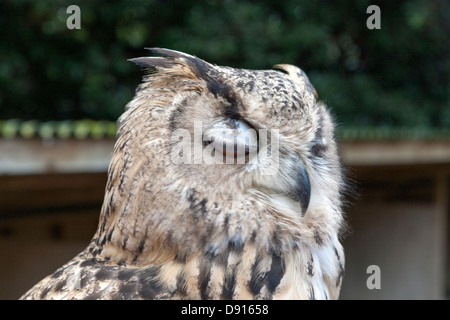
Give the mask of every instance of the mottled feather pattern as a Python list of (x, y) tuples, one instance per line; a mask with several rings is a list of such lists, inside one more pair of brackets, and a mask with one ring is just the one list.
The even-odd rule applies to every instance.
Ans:
[[(338, 299), (344, 271), (344, 256), (339, 236), (343, 221), (341, 193), (344, 185), (333, 133), (334, 125), (326, 106), (317, 99), (317, 94), (303, 70), (290, 65), (277, 65), (274, 70), (248, 70), (217, 66), (190, 55), (166, 49), (152, 49), (158, 56), (131, 59), (145, 71), (142, 84), (118, 121), (118, 134), (108, 172), (108, 179), (97, 231), (86, 249), (65, 265), (44, 279), (23, 295), (22, 299)], [(223, 119), (246, 122), (255, 129), (264, 129), (273, 135), (279, 131), (279, 168), (275, 174), (265, 176), (257, 165), (251, 166), (247, 163), (213, 164), (173, 163), (171, 152), (175, 144), (173, 135), (179, 128), (194, 134), (198, 123), (205, 127)], [(204, 148), (204, 143), (193, 141), (193, 148)]]

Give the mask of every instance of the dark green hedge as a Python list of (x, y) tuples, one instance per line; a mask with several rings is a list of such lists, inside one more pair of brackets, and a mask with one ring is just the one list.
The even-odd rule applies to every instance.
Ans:
[[(450, 128), (450, 55), (450, 0), (370, 1), (359, 0), (333, 1), (277, 1), (235, 1), (229, 0), (189, 1), (123, 0), (117, 1), (1, 0), (0, 7), (0, 119), (74, 120), (86, 118), (97, 120), (115, 120), (131, 97), (141, 77), (139, 70), (126, 59), (149, 54), (143, 47), (166, 47), (190, 53), (217, 64), (248, 68), (269, 68), (276, 63), (289, 63), (298, 65), (307, 72), (321, 97), (331, 108), (341, 124), (350, 127), (376, 127)], [(371, 4), (378, 4), (381, 9), (381, 30), (369, 30), (366, 26), (366, 7)], [(70, 30), (66, 28), (67, 8), (72, 3), (81, 8), (81, 30)]]

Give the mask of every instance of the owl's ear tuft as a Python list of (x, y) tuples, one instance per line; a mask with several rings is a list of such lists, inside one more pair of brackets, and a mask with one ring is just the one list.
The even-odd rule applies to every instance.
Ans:
[(146, 48), (144, 49), (149, 50), (153, 53), (164, 57), (179, 58), (193, 58), (195, 57), (179, 51), (163, 48)]
[(275, 65), (271, 68), (277, 71), (279, 71), (285, 74), (289, 75), (289, 71), (284, 67), (287, 65), (282, 64), (279, 64)]
[(177, 60), (179, 63), (181, 58), (186, 58), (190, 57), (189, 55), (173, 50), (166, 49), (162, 48), (144, 48), (150, 51), (157, 56), (143, 57), (134, 58), (127, 60), (134, 63), (138, 66), (144, 69), (150, 69), (150, 71), (155, 71), (159, 68), (169, 69), (173, 67), (176, 63)]
[(127, 60), (133, 62), (146, 71), (153, 73), (160, 71), (169, 73), (173, 75), (175, 74), (187, 76), (191, 77), (192, 75), (201, 76), (203, 69), (207, 70), (207, 63), (200, 59), (194, 56), (177, 51), (161, 48), (145, 48), (152, 52), (155, 56), (134, 58)]
[(316, 99), (318, 98), (318, 94), (314, 87), (311, 83), (308, 77), (304, 71), (298, 67), (293, 65), (287, 64), (278, 64), (274, 66), (273, 65), (273, 69), (281, 72), (286, 74), (296, 83), (302, 86), (306, 86), (313, 94)]
[(156, 70), (158, 68), (169, 68), (173, 66), (173, 61), (167, 59), (162, 57), (138, 57), (140, 58), (135, 58), (129, 59), (127, 60), (134, 63), (138, 66), (144, 69)]
[(146, 68), (169, 68), (174, 66), (174, 64), (179, 63), (185, 61), (191, 61), (198, 58), (185, 53), (174, 50), (167, 49), (163, 48), (144, 48), (150, 51), (157, 56), (149, 57), (140, 57), (127, 60), (136, 63), (139, 67)]

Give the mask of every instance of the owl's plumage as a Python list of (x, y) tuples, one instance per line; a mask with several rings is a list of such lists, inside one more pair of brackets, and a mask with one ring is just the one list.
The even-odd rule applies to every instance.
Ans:
[[(20, 298), (27, 299), (338, 299), (344, 270), (344, 254), (338, 236), (343, 224), (341, 204), (342, 174), (333, 133), (333, 122), (324, 104), (318, 101), (315, 90), (302, 70), (291, 65), (277, 65), (274, 70), (248, 70), (217, 66), (190, 55), (166, 49), (152, 49), (158, 56), (131, 59), (147, 71), (134, 97), (119, 120), (117, 139), (108, 172), (108, 178), (98, 228), (88, 247), (69, 262), (37, 284)], [(188, 130), (194, 137), (195, 123), (202, 123), (201, 130), (223, 121), (245, 123), (253, 129), (265, 129), (271, 137), (277, 132), (279, 137), (278, 170), (272, 174), (264, 174), (262, 164), (249, 162), (228, 164), (174, 163), (172, 151), (178, 140), (172, 138), (177, 129)], [(192, 140), (194, 152), (205, 148), (205, 142)], [(216, 159), (230, 157), (215, 153)]]

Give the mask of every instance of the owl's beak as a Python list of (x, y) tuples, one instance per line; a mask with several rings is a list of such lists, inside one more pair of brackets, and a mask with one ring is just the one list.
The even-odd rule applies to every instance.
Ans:
[(304, 216), (308, 208), (310, 200), (311, 194), (311, 188), (309, 176), (305, 167), (301, 162), (299, 169), (294, 192), (296, 198), (299, 202), (301, 207), (302, 216)]

